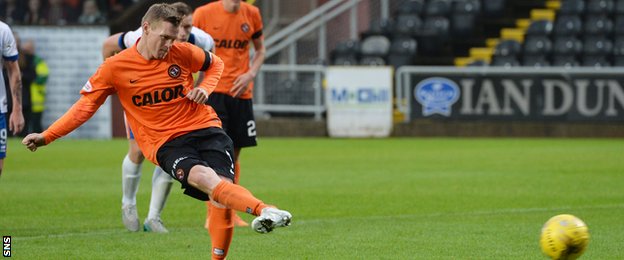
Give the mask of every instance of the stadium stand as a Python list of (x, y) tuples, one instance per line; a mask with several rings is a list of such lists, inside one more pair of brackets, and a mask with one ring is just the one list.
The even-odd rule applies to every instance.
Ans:
[[(397, 67), (407, 65), (434, 65), (481, 66), (486, 65), (503, 66), (619, 66), (624, 63), (624, 0), (414, 0), (403, 0), (390, 19), (372, 21), (369, 29), (361, 34), (360, 41), (364, 42), (370, 37), (382, 35), (388, 40), (390, 48), (385, 55), (363, 55), (362, 50), (358, 53), (359, 64), (367, 64), (380, 65), (383, 58), (384, 63)], [(331, 64), (349, 64), (340, 53), (340, 43), (334, 51)], [(411, 39), (409, 55), (399, 54), (398, 47), (406, 43), (407, 39)], [(369, 57), (376, 57), (373, 62)]]

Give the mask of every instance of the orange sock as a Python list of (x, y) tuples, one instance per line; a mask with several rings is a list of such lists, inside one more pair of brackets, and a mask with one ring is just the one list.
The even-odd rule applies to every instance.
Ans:
[(221, 181), (212, 192), (211, 198), (227, 207), (235, 210), (244, 212), (258, 216), (260, 212), (266, 205), (260, 200), (253, 196), (251, 192), (245, 188), (239, 185), (233, 184), (226, 181)]
[(212, 247), (212, 260), (225, 259), (227, 255), (232, 238), (234, 226), (231, 218), (232, 214), (232, 210), (225, 208), (218, 208), (211, 204), (210, 207), (210, 214), (209, 219), (210, 223), (208, 231), (210, 235)]

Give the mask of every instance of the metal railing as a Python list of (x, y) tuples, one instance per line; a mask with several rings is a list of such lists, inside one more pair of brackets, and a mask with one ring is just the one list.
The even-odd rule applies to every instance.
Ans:
[(256, 79), (254, 89), (254, 109), (256, 113), (268, 115), (275, 114), (291, 114), (302, 115), (309, 114), (313, 115), (315, 120), (321, 120), (326, 108), (325, 107), (323, 97), (323, 82), (325, 75), (325, 67), (318, 65), (272, 65), (268, 64), (263, 66)]

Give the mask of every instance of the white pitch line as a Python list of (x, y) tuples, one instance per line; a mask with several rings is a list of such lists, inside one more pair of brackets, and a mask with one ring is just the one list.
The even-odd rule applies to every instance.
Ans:
[[(599, 209), (605, 209), (624, 208), (624, 204), (605, 204), (601, 205), (596, 205), (575, 207), (571, 206), (546, 208), (518, 208), (498, 209), (463, 212), (437, 212), (425, 214), (409, 214), (401, 215), (379, 216), (357, 216), (341, 217), (329, 219), (317, 219), (294, 221), (296, 225), (325, 222), (337, 222), (347, 220), (359, 219), (363, 220), (368, 219), (372, 220), (391, 219), (431, 218), (445, 216), (475, 216), (492, 215), (514, 213), (521, 213), (542, 212), (553, 211), (576, 210)], [(31, 240), (57, 238), (98, 236), (107, 235), (131, 233), (121, 229), (110, 229), (91, 232), (65, 233), (33, 236), (15, 236), (14, 239), (19, 240)], [(200, 227), (177, 228), (174, 230), (189, 230), (200, 229)]]

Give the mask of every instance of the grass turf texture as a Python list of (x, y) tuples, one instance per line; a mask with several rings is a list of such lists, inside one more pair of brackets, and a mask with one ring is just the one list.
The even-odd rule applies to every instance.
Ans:
[[(563, 213), (575, 214), (588, 224), (591, 238), (585, 259), (624, 259), (624, 221), (624, 139), (289, 139), (271, 139), (263, 138), (259, 147), (242, 150), (242, 184), (268, 203), (273, 203), (291, 211), (294, 216), (292, 226), (266, 235), (257, 234), (248, 228), (236, 228), (229, 259), (546, 259), (539, 250), (538, 238), (542, 224), (552, 216)], [(163, 221), (172, 233), (164, 235), (126, 232), (120, 220), (121, 162), (127, 148), (126, 141), (61, 140), (32, 154), (20, 145), (18, 139), (10, 139), (8, 156), (0, 182), (0, 235), (12, 235), (12, 254), (15, 259), (146, 259), (165, 258), (186, 259), (207, 258), (210, 251), (209, 237), (204, 229), (205, 205), (181, 193), (176, 182), (163, 214)], [(138, 198), (138, 208), (141, 222), (148, 212), (152, 165), (145, 162)], [(249, 222), (252, 216), (242, 215)]]

